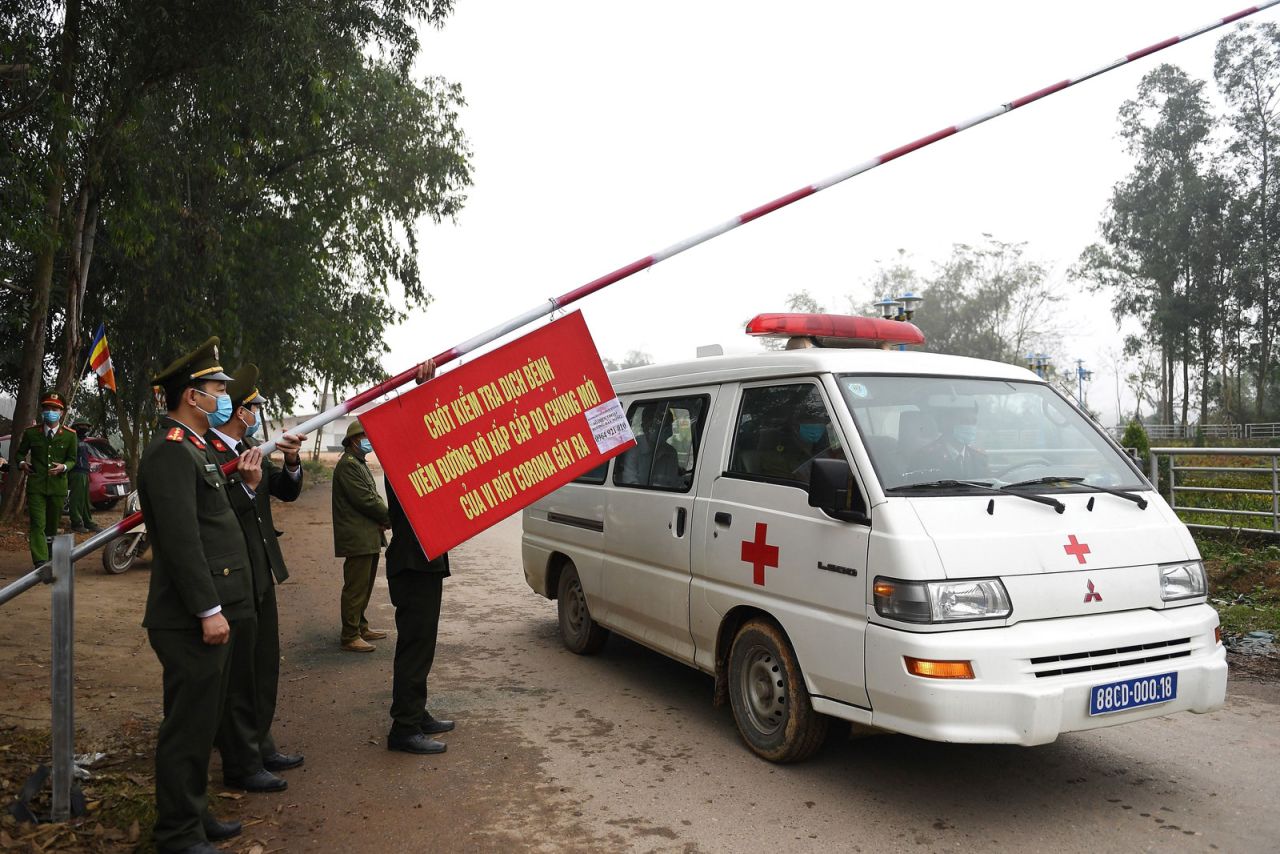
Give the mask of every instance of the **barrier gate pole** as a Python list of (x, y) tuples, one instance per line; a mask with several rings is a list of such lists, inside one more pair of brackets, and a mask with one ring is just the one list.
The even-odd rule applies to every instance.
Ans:
[(75, 537), (69, 533), (54, 537), (52, 549), (53, 587), (51, 598), (51, 658), (52, 770), (52, 822), (64, 822), (70, 818), (74, 746), (74, 700), (73, 696), (74, 674), (73, 647), (74, 612), (74, 564), (71, 557)]
[[(560, 296), (546, 300), (529, 310), (434, 357), (437, 366), (446, 364), (487, 343), (617, 282), (725, 233), (854, 177), (976, 126), (1177, 44), (1280, 4), (1280, 0), (1267, 1), (1215, 20), (1185, 34), (1170, 37), (1077, 76), (1056, 82), (879, 155), (841, 172), (782, 196), (617, 269)], [(409, 382), (416, 374), (415, 366), (296, 426), (295, 431), (302, 434), (308, 433)], [(73, 552), (73, 558), (80, 558), (141, 523), (143, 514), (137, 512), (81, 543)], [(0, 603), (4, 602), (9, 589), (29, 581), (24, 578), (0, 591)], [(269, 441), (260, 446), (263, 455), (270, 454), (275, 448), (275, 441)], [(223, 466), (224, 473), (233, 473), (238, 462), (234, 460)]]

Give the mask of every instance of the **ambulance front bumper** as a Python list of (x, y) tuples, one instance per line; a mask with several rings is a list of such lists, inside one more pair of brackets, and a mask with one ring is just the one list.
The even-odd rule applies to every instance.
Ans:
[[(1209, 605), (1197, 605), (1159, 611), (1143, 610), (1020, 623), (1008, 627), (933, 633), (913, 633), (870, 624), (866, 636), (867, 682), (874, 726), (936, 741), (1034, 745), (1052, 742), (1062, 733), (1098, 728), (1184, 711), (1204, 713), (1221, 707), (1225, 700), (1227, 669), (1224, 647), (1216, 641), (1217, 614)], [(1177, 695), (1167, 702), (1090, 716), (1091, 688), (1128, 679), (1177, 673)], [(975, 676), (973, 680), (921, 678), (907, 673), (904, 656), (930, 660), (970, 660)]]

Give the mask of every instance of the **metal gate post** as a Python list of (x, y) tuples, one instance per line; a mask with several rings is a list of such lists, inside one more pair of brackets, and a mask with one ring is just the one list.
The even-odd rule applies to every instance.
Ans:
[(70, 819), (74, 742), (73, 681), (74, 563), (70, 560), (75, 538), (70, 533), (54, 537), (52, 551), (53, 587), (51, 598), (51, 617), (52, 797), (52, 822), (64, 822)]
[(1156, 494), (1159, 495), (1158, 469), (1157, 454), (1153, 451), (1149, 450), (1149, 459), (1148, 463), (1149, 467), (1149, 478)]
[(1280, 471), (1277, 467), (1277, 456), (1271, 456), (1272, 466), (1272, 507), (1273, 521), (1272, 532), (1280, 532)]

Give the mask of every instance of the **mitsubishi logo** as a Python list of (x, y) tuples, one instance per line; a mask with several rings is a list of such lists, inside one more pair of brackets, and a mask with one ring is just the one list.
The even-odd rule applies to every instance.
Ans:
[(1089, 603), (1095, 601), (1099, 602), (1103, 601), (1100, 593), (1096, 592), (1094, 583), (1090, 580), (1087, 580), (1087, 592), (1084, 598), (1084, 603)]

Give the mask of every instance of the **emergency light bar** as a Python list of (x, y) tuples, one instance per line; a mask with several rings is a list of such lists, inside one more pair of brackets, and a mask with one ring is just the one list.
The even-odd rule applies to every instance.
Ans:
[(844, 315), (793, 313), (766, 313), (755, 316), (746, 326), (746, 334), (763, 337), (808, 338), (820, 347), (887, 347), (897, 345), (919, 345), (924, 343), (924, 336), (920, 329), (910, 322)]

